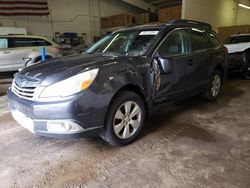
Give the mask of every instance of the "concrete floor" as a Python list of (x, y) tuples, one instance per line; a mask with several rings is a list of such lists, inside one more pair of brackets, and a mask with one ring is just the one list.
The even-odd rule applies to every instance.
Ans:
[[(235, 187), (250, 187), (250, 81), (235, 79), (230, 79), (225, 85), (218, 101), (213, 103), (206, 102), (201, 97), (195, 97), (175, 106), (169, 111), (167, 106), (161, 106), (147, 122), (147, 126), (140, 139), (133, 144), (123, 148), (111, 147), (100, 139), (84, 139), (62, 140), (45, 138), (36, 136), (24, 129), (15, 122), (7, 110), (5, 96), (0, 96), (0, 187), (6, 188), (11, 187), (84, 187), (174, 187), (224, 187), (228, 188)], [(0, 89), (4, 90), (8, 87), (8, 83), (0, 83)]]

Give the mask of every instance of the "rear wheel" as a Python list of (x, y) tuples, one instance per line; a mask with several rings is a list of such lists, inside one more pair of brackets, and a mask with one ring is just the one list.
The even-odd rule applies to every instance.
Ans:
[(212, 101), (217, 99), (219, 95), (222, 85), (222, 75), (220, 71), (219, 70), (215, 70), (213, 74), (208, 88), (204, 96), (209, 100)]
[(250, 80), (250, 51), (249, 49), (247, 54), (246, 52), (246, 60), (247, 64), (246, 68), (244, 72), (244, 75), (243, 75), (245, 79), (246, 79)]
[(250, 64), (247, 68), (247, 69), (244, 74), (244, 78), (250, 80)]
[(122, 92), (113, 100), (109, 108), (106, 119), (105, 124), (105, 129), (102, 135), (101, 134), (102, 138), (110, 144), (116, 146), (120, 146), (129, 144), (135, 140), (138, 135), (141, 131), (144, 123), (145, 115), (145, 106), (143, 101), (140, 96), (132, 92)]

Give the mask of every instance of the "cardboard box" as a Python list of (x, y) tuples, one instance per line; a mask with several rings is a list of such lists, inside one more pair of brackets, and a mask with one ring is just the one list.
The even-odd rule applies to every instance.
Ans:
[(138, 15), (137, 18), (137, 23), (140, 24), (145, 24), (149, 23), (149, 13), (142, 13)]
[(177, 5), (177, 6), (168, 7), (160, 9), (158, 13), (159, 13), (159, 17), (158, 19), (160, 23), (166, 23), (170, 21), (171, 20), (181, 19), (182, 7), (181, 5)]
[(221, 41), (223, 41), (228, 37), (235, 34), (244, 33), (250, 33), (250, 25), (241, 25), (237, 26), (230, 26), (222, 27), (218, 27), (218, 36)]
[(102, 29), (107, 28), (117, 27), (122, 26), (126, 26), (134, 24), (138, 23), (137, 22), (137, 18), (135, 14), (130, 13), (126, 13), (124, 14), (112, 15), (112, 16), (101, 18), (101, 27)]

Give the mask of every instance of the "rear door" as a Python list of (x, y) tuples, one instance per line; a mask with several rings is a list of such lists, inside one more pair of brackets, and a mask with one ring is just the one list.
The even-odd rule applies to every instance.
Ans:
[[(155, 54), (157, 60), (160, 67), (160, 75), (156, 82), (156, 89), (155, 100), (158, 101), (177, 99), (185, 98), (187, 94), (190, 94), (193, 90), (194, 73), (192, 56), (190, 48), (189, 29), (175, 29), (168, 34), (159, 46)], [(165, 71), (163, 71), (163, 66), (164, 68)]]
[(5, 72), (14, 70), (13, 69), (12, 64), (11, 51), (8, 47), (8, 40), (9, 39), (5, 38), (0, 37), (0, 72)]
[(203, 30), (195, 28), (191, 28), (190, 32), (192, 48), (193, 60), (193, 67), (195, 72), (195, 76), (194, 83), (197, 90), (201, 89), (207, 86), (207, 82), (208, 83), (210, 79), (209, 74), (209, 69), (211, 65), (212, 57), (212, 51), (211, 47), (212, 47), (206, 32)]

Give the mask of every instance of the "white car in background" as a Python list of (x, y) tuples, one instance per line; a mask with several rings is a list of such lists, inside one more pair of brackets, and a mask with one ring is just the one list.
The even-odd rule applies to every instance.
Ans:
[(41, 47), (45, 47), (46, 51), (46, 58), (48, 59), (52, 58), (61, 57), (62, 56), (59, 49), (59, 45), (56, 43), (50, 40), (45, 37), (38, 36), (16, 35), (8, 35), (6, 36), (0, 36), (0, 72), (18, 71), (18, 70), (31, 65), (34, 64), (41, 62), (41, 54), (40, 49)]
[(250, 33), (246, 34), (241, 34), (233, 35), (227, 38), (224, 42), (224, 46), (227, 47), (229, 56), (228, 58), (229, 66), (229, 73), (240, 72), (244, 78), (249, 79), (250, 79)]

